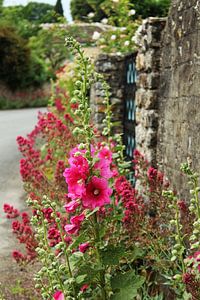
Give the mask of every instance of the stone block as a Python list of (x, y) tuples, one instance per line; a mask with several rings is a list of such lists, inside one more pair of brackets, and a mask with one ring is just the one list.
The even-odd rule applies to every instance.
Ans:
[(137, 82), (137, 86), (138, 86), (144, 89), (155, 89), (159, 87), (159, 83), (160, 75), (157, 71), (157, 73), (143, 73), (139, 74)]
[(136, 106), (141, 107), (142, 107), (148, 110), (150, 109), (157, 108), (158, 96), (157, 90), (152, 90), (138, 89), (136, 92)]
[(137, 71), (140, 71), (146, 69), (146, 64), (145, 57), (144, 53), (138, 53), (137, 57), (136, 58), (136, 67)]

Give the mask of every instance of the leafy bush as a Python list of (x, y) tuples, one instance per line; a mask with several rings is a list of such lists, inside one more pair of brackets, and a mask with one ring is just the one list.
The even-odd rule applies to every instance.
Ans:
[(12, 88), (16, 88), (21, 86), (26, 85), (26, 79), (29, 72), (29, 67), (31, 59), (30, 50), (27, 46), (26, 42), (15, 32), (13, 28), (5, 27), (1, 27), (0, 32), (0, 42), (1, 46), (0, 51), (1, 62), (0, 67), (0, 80), (4, 82)]
[[(162, 172), (152, 167), (139, 151), (134, 151), (133, 167), (139, 190), (132, 186), (125, 176), (129, 173), (131, 164), (124, 161), (122, 144), (120, 135), (112, 136), (111, 107), (109, 100), (110, 95), (108, 87), (99, 74), (95, 73), (92, 66), (77, 42), (69, 38), (67, 44), (77, 55), (76, 77), (74, 93), (70, 103), (64, 88), (56, 84), (52, 99), (53, 108), (48, 113), (40, 114), (37, 126), (27, 138), (19, 137), (17, 139), (23, 158), (20, 162), (20, 170), (29, 198), (27, 202), (34, 212), (31, 221), (27, 214), (21, 214), (11, 206), (5, 204), (4, 209), (8, 218), (20, 218), (12, 223), (13, 231), (20, 243), (24, 243), (28, 252), (24, 255), (16, 250), (13, 255), (17, 262), (22, 264), (31, 261), (37, 257), (41, 260), (42, 267), (35, 277), (36, 287), (40, 292), (43, 299), (89, 299), (102, 300), (165, 299), (166, 286), (169, 299), (189, 299), (196, 300), (200, 299), (200, 221), (199, 176), (192, 169), (190, 163), (183, 164), (182, 171), (188, 176), (191, 198), (188, 202), (179, 198), (178, 193), (170, 190), (169, 183)], [(104, 90), (104, 102), (106, 109), (105, 128), (100, 134), (91, 123), (91, 110), (89, 103), (88, 90), (95, 81), (100, 81)]]
[(55, 16), (54, 8), (52, 5), (45, 3), (31, 2), (24, 6), (22, 11), (23, 15), (23, 18), (27, 20), (33, 24), (51, 23), (55, 22), (54, 14)]
[(136, 17), (137, 17), (141, 16), (143, 19), (149, 17), (162, 17), (167, 15), (171, 2), (171, 0), (146, 0), (140, 1), (142, 0), (131, 0), (131, 2), (134, 6), (134, 8), (136, 11)]
[(72, 0), (70, 4), (71, 12), (73, 19), (76, 20), (86, 21), (87, 23), (89, 13), (94, 12), (95, 14), (94, 18), (93, 16), (93, 21), (97, 22), (101, 20), (101, 19), (105, 17), (105, 13), (103, 11), (100, 7), (100, 6), (103, 1), (101, 0), (96, 0), (98, 1), (93, 0), (89, 1), (90, 0), (85, 1), (84, 6), (83, 3), (81, 0)]
[(36, 36), (31, 37), (29, 41), (29, 46), (32, 50), (32, 52), (34, 56), (39, 58), (45, 63), (49, 76), (50, 77), (54, 77), (55, 79), (54, 75), (56, 71), (63, 63), (68, 57), (69, 59), (69, 54), (66, 49), (65, 44), (66, 30), (60, 26), (55, 24), (51, 24), (48, 28), (41, 29)]
[(16, 6), (3, 7), (0, 20), (0, 26), (6, 26), (15, 28), (16, 32), (23, 38), (27, 40), (30, 36), (35, 35), (36, 35), (39, 29), (38, 25), (33, 23), (32, 23), (24, 17), (24, 7), (20, 5)]
[[(83, 6), (81, 0), (72, 0), (71, 3), (71, 10), (72, 16), (74, 20), (83, 20), (87, 21), (88, 19), (88, 14), (92, 12), (94, 15), (92, 18), (93, 21), (100, 22), (103, 18), (107, 18), (111, 15), (106, 14), (104, 10), (102, 8), (107, 0), (100, 0), (96, 1), (92, 0), (87, 0), (85, 5)], [(136, 10), (136, 14), (134, 18), (138, 18), (139, 17), (144, 18), (157, 16), (159, 17), (166, 16), (171, 2), (171, 0), (133, 0), (129, 1), (129, 3), (134, 5), (134, 9)], [(121, 2), (119, 1), (113, 1), (109, 0), (111, 6), (113, 2)]]
[(13, 28), (9, 27), (2, 26), (0, 29), (0, 42), (1, 46), (0, 51), (1, 62), (0, 67), (0, 80), (6, 84), (12, 89), (15, 89), (25, 87), (32, 85), (39, 85), (43, 83), (46, 79), (46, 75), (44, 73), (44, 69), (43, 65), (34, 58), (31, 54), (30, 48), (28, 46), (25, 40), (20, 37)]

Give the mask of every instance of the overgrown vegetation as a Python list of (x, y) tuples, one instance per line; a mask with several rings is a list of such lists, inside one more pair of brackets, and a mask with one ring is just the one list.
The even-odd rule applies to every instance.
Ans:
[[(120, 135), (112, 135), (112, 114), (109, 99), (109, 88), (100, 75), (96, 73), (77, 42), (69, 38), (66, 45), (78, 54), (73, 80), (73, 97), (69, 98), (62, 75), (64, 68), (58, 75), (58, 81), (53, 90), (50, 112), (39, 115), (38, 123), (34, 130), (26, 138), (17, 137), (19, 148), (23, 156), (20, 162), (20, 170), (29, 198), (27, 202), (32, 209), (33, 215), (31, 220), (27, 213), (22, 213), (6, 203), (4, 209), (9, 219), (18, 218), (11, 223), (13, 231), (20, 243), (25, 244), (26, 254), (15, 250), (12, 255), (19, 264), (25, 265), (37, 259), (41, 261), (42, 267), (35, 277), (37, 291), (40, 291), (42, 299), (100, 299), (108, 300), (159, 299), (184, 300), (189, 299), (198, 300), (200, 296), (199, 267), (199, 220), (200, 216), (199, 177), (188, 162), (182, 166), (182, 171), (189, 179), (191, 198), (188, 202), (179, 198), (178, 193), (170, 190), (170, 184), (162, 172), (152, 167), (141, 153), (135, 150), (133, 162), (125, 162), (123, 154), (124, 147), (121, 143)], [(98, 133), (91, 121), (88, 93), (90, 86), (96, 80), (100, 81), (104, 89), (104, 101), (107, 107), (103, 133)], [(140, 189), (135, 189), (126, 178), (125, 177), (132, 167)]]
[[(90, 20), (88, 17), (89, 14), (92, 13), (94, 14), (92, 18), (92, 20), (96, 22), (101, 22), (102, 18), (107, 18), (111, 15), (109, 14), (108, 14), (104, 11), (103, 7), (107, 1), (103, 0), (93, 1), (95, 0), (87, 0), (83, 6), (81, 0), (72, 0), (71, 3), (71, 10), (72, 16), (74, 20), (80, 20), (85, 21)], [(159, 17), (166, 16), (171, 2), (171, 0), (132, 0), (128, 3), (134, 5), (134, 10), (135, 8), (136, 12), (135, 16), (133, 16), (133, 19), (142, 18), (152, 17), (156, 16)], [(121, 1), (110, 1), (110, 2), (117, 3)]]

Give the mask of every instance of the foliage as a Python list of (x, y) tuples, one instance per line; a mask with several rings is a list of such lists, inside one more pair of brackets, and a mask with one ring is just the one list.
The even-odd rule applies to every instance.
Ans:
[(70, 3), (71, 13), (74, 20), (78, 20), (85, 21), (85, 23), (88, 19), (88, 14), (92, 12), (93, 13), (95, 13), (95, 17), (94, 15), (93, 20), (95, 22), (97, 22), (103, 19), (102, 18), (106, 17), (105, 13), (104, 12), (100, 7), (102, 0), (88, 0), (84, 2), (84, 6), (81, 0), (72, 0)]
[(130, 2), (134, 4), (134, 8), (136, 11), (136, 17), (137, 17), (141, 16), (144, 19), (148, 17), (162, 17), (167, 15), (171, 2), (171, 0), (142, 0), (144, 1), (137, 0), (133, 0)]
[(134, 34), (136, 30), (140, 24), (140, 20), (133, 21), (133, 16), (135, 15), (135, 11), (129, 1), (130, 0), (122, 0), (114, 2), (114, 1), (107, 0), (103, 2), (101, 7), (109, 17), (107, 19), (103, 19), (102, 22), (106, 23), (112, 26), (112, 27), (101, 34), (98, 34), (96, 31), (92, 37), (97, 40), (97, 43), (105, 53), (126, 53), (133, 52), (135, 47), (134, 40)]
[(46, 66), (49, 77), (53, 77), (56, 71), (63, 63), (63, 61), (70, 57), (69, 56), (69, 52), (68, 54), (64, 45), (64, 41), (66, 34), (66, 30), (60, 26), (59, 25), (52, 24), (45, 28), (45, 27), (38, 32), (37, 36), (34, 36), (29, 39), (29, 46), (32, 50), (33, 55), (40, 58), (40, 60), (44, 61)]
[[(0, 54), (1, 59), (0, 76), (0, 80), (6, 84), (13, 89), (24, 87), (32, 85), (39, 85), (47, 79), (42, 77), (43, 73), (43, 66), (37, 61), (34, 58), (31, 54), (30, 50), (27, 45), (25, 40), (24, 40), (17, 34), (13, 28), (9, 27), (2, 26), (0, 30), (0, 41), (1, 45)], [(39, 78), (37, 74), (40, 74)]]
[(3, 8), (1, 15), (1, 19), (0, 23), (4, 25), (10, 26), (14, 27), (19, 35), (25, 39), (29, 39), (32, 36), (37, 35), (37, 33), (40, 28), (40, 24), (45, 23), (50, 23), (55, 22), (55, 14), (53, 8), (53, 6), (43, 3), (31, 2), (24, 6), (21, 5), (4, 7)]
[(55, 21), (54, 18), (54, 8), (52, 5), (45, 3), (31, 2), (24, 6), (22, 12), (23, 14), (23, 18), (27, 20), (33, 24), (52, 23)]
[(31, 93), (23, 92), (16, 92), (10, 98), (3, 96), (0, 97), (0, 108), (1, 110), (8, 109), (15, 109), (39, 107), (46, 107), (48, 103), (49, 96), (42, 92), (36, 93), (38, 92), (32, 91)]
[[(84, 6), (83, 6), (81, 1), (79, 0), (72, 0), (71, 3), (71, 10), (72, 16), (74, 20), (82, 20), (86, 21), (90, 19), (88, 19), (88, 15), (93, 12), (92, 20), (96, 22), (100, 22), (104, 18), (109, 18), (110, 14), (105, 12), (102, 8), (107, 0), (99, 0), (94, 2), (93, 0), (88, 0)], [(149, 17), (155, 17), (155, 16), (159, 17), (166, 16), (171, 2), (171, 0), (133, 0), (129, 1), (129, 3), (134, 5), (134, 9), (136, 10), (136, 15), (132, 18), (137, 19), (139, 16), (143, 19)], [(112, 2), (121, 2), (119, 1), (112, 1), (110, 0), (110, 7), (112, 4)]]
[(56, 3), (55, 7), (54, 8), (55, 13), (61, 16), (64, 16), (64, 14), (61, 0), (57, 0)]
[[(123, 149), (120, 142), (121, 136), (112, 136), (111, 107), (109, 100), (110, 92), (101, 75), (97, 74), (77, 42), (69, 38), (67, 44), (76, 56), (75, 78), (73, 84), (73, 95), (70, 100), (65, 89), (65, 79), (59, 78), (53, 89), (51, 104), (54, 105), (48, 113), (40, 114), (37, 126), (27, 138), (18, 137), (19, 148), (23, 156), (20, 165), (20, 170), (29, 198), (27, 202), (33, 212), (31, 227), (27, 215), (25, 216), (30, 234), (31, 241), (36, 241), (37, 247), (31, 248), (41, 262), (43, 268), (35, 275), (36, 288), (40, 290), (43, 299), (94, 299), (98, 300), (145, 299), (164, 299), (166, 285), (172, 299), (188, 299), (197, 300), (200, 296), (200, 260), (199, 241), (200, 225), (199, 177), (192, 169), (190, 163), (184, 164), (181, 170), (188, 176), (192, 198), (189, 203), (179, 198), (177, 192), (170, 190), (170, 186), (163, 173), (151, 166), (139, 151), (134, 151), (133, 167), (138, 189), (125, 178), (131, 163), (124, 163)], [(97, 81), (103, 85), (106, 110), (105, 127), (101, 135), (91, 122), (91, 111), (88, 94), (91, 84)], [(24, 218), (21, 223), (15, 221), (12, 226), (21, 241), (25, 232)], [(10, 218), (19, 217), (19, 213), (7, 204), (4, 209)], [(28, 262), (27, 256), (15, 253), (16, 260), (20, 263)], [(61, 69), (58, 75), (61, 76), (65, 69)]]

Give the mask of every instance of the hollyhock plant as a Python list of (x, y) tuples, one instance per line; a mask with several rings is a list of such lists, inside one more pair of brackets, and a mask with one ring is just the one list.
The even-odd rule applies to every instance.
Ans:
[(110, 203), (110, 197), (112, 193), (112, 189), (110, 188), (109, 188), (107, 180), (104, 178), (99, 178), (95, 176), (94, 175), (86, 186), (86, 191), (84, 195), (82, 197), (82, 201), (83, 207), (88, 208), (93, 210), (94, 209), (97, 207), (100, 207)]

